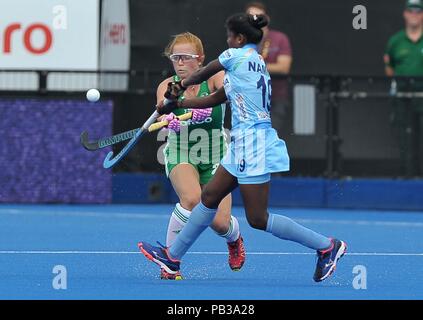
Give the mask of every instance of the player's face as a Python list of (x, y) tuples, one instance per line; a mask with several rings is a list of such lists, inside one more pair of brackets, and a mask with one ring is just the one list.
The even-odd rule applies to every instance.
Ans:
[(404, 18), (407, 26), (414, 27), (419, 27), (423, 25), (423, 11), (421, 10), (412, 10), (408, 9), (404, 11)]
[(201, 56), (196, 50), (193, 44), (187, 43), (182, 43), (178, 44), (175, 44), (172, 51), (171, 57), (171, 61), (173, 65), (175, 71), (177, 75), (183, 79), (187, 78), (194, 72), (200, 68), (204, 59), (204, 56)]

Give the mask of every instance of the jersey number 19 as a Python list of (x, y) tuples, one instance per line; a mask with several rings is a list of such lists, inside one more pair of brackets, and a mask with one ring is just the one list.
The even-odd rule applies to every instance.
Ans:
[[(263, 108), (269, 112), (270, 112), (271, 100), (271, 80), (270, 78), (267, 82), (267, 85), (264, 76), (262, 75), (257, 83), (257, 89), (262, 89), (262, 100)], [(267, 96), (266, 94), (267, 92)]]

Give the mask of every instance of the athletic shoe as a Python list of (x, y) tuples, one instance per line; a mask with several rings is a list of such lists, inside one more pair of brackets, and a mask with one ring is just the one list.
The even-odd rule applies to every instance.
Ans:
[(243, 239), (240, 235), (237, 240), (233, 242), (227, 243), (229, 252), (229, 257), (228, 261), (230, 268), (234, 271), (239, 271), (242, 267), (245, 261), (245, 250), (244, 246)]
[(346, 243), (340, 240), (336, 239), (331, 239), (331, 245), (328, 249), (322, 250), (317, 250), (317, 255), (318, 259), (313, 279), (317, 282), (323, 281), (331, 275), (335, 271), (338, 260), (344, 255), (347, 249)]
[(157, 242), (161, 246), (157, 247), (145, 242), (139, 242), (138, 246), (140, 250), (145, 256), (148, 259), (159, 265), (163, 270), (167, 272), (167, 273), (176, 277), (179, 272), (180, 268), (180, 261), (175, 259), (171, 258), (168, 251), (168, 248)]
[(181, 274), (180, 271), (178, 271), (174, 274), (169, 273), (163, 268), (161, 268), (160, 278), (163, 280), (181, 280), (183, 279)]

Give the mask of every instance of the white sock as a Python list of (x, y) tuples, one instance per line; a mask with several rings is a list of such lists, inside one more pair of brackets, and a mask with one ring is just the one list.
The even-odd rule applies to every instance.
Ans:
[(228, 243), (231, 242), (237, 241), (240, 235), (239, 226), (238, 220), (233, 216), (231, 216), (230, 224), (229, 228), (227, 232), (223, 234), (217, 234), (220, 236), (226, 239)]
[(178, 234), (186, 224), (191, 213), (192, 212), (188, 210), (183, 208), (180, 204), (181, 203), (177, 203), (174, 209), (170, 218), (167, 231), (166, 242), (166, 246), (169, 247), (173, 244), (175, 239)]

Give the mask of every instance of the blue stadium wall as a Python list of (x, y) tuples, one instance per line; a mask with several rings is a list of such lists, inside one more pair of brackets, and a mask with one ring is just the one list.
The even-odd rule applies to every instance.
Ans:
[(112, 172), (102, 169), (102, 161), (109, 150), (103, 150), (96, 152), (89, 152), (83, 149), (80, 143), (80, 133), (86, 129), (93, 138), (112, 134), (112, 120), (113, 102), (107, 100), (95, 103), (88, 102), (84, 99), (69, 99), (48, 97), (44, 98), (0, 98), (0, 203), (110, 203), (112, 198)]
[[(271, 182), (269, 205), (277, 207), (333, 208), (360, 209), (396, 210), (423, 210), (423, 180), (366, 179), (340, 179), (306, 178), (274, 177)], [(178, 199), (167, 178), (161, 174), (115, 174), (113, 178), (113, 203), (177, 203)], [(238, 189), (233, 194), (233, 205), (242, 205), (242, 200)]]
[[(102, 164), (104, 158), (109, 150), (105, 149), (97, 152), (89, 152), (83, 149), (79, 141), (79, 136), (82, 130), (88, 130), (92, 138), (113, 134), (113, 101), (108, 101), (92, 104), (80, 99), (55, 99), (50, 97), (45, 99), (39, 98), (4, 98), (0, 99), (0, 181), (0, 203), (174, 203), (178, 201), (177, 197), (160, 166), (160, 173), (124, 173), (103, 169)], [(270, 206), (291, 207), (339, 208), (398, 210), (423, 210), (423, 180), (379, 179), (336, 179), (285, 177), (273, 177), (271, 185), (269, 201)], [(142, 158), (150, 159), (158, 151), (151, 143), (150, 148), (143, 148)], [(238, 190), (233, 193), (233, 204), (238, 205), (243, 204)], [(147, 149), (152, 155), (146, 158)], [(141, 151), (133, 150), (139, 155)], [(145, 140), (142, 145), (148, 145)]]

